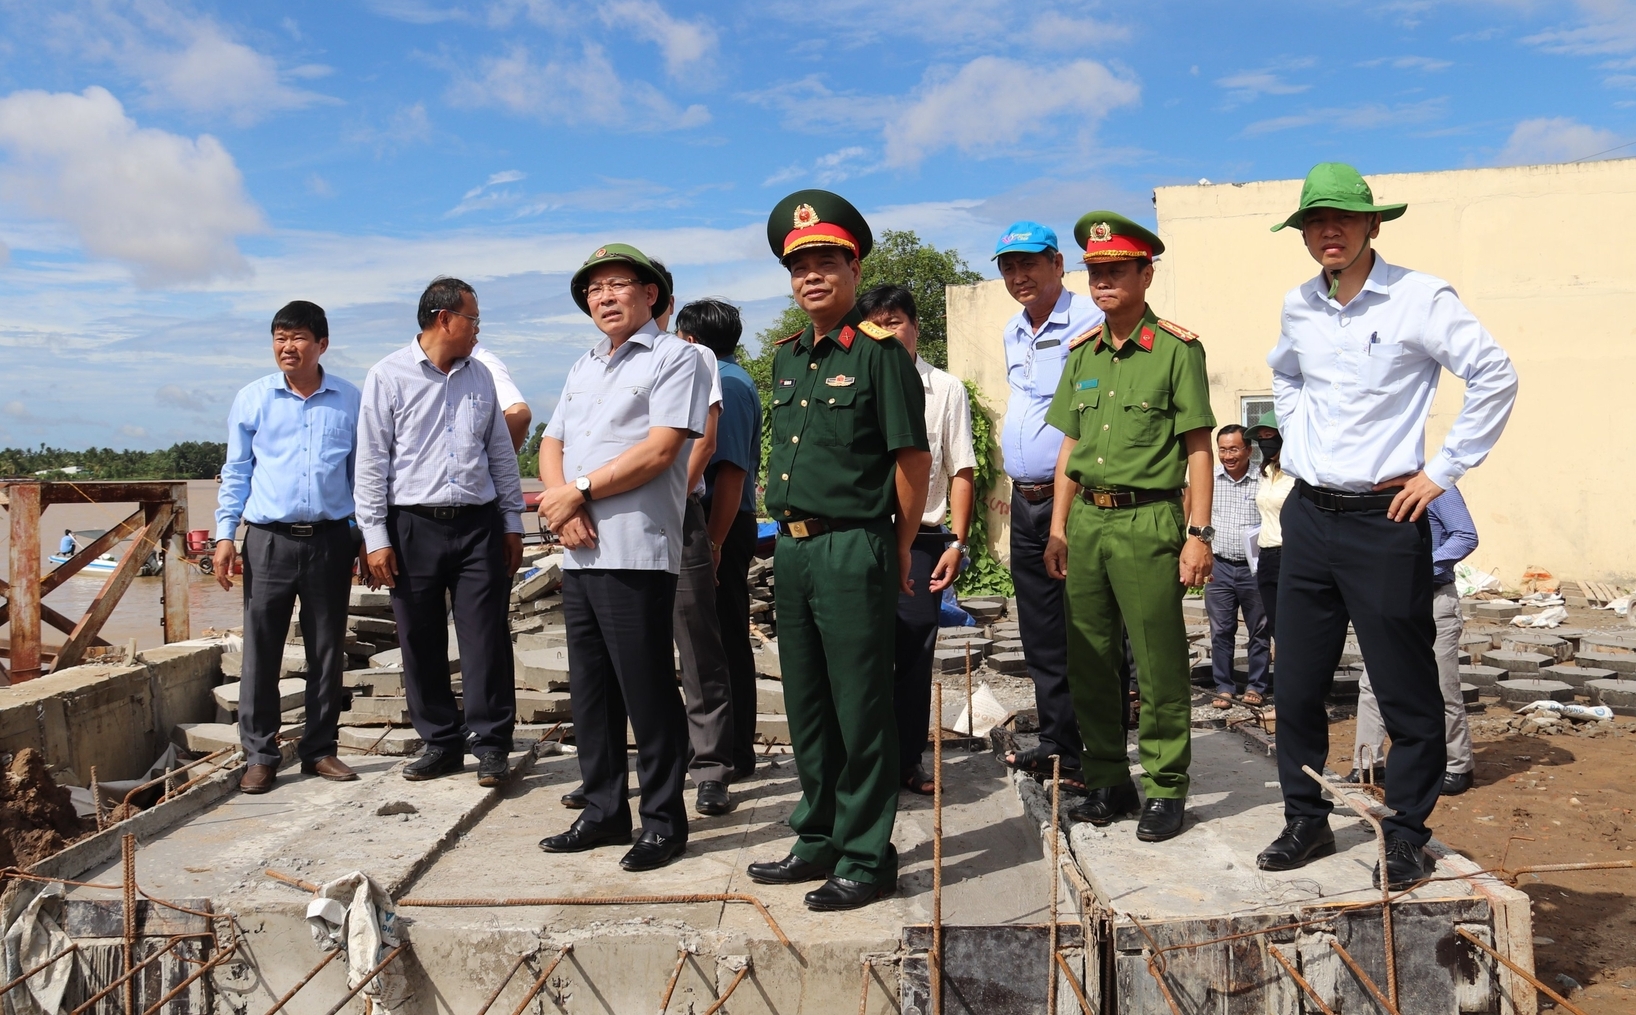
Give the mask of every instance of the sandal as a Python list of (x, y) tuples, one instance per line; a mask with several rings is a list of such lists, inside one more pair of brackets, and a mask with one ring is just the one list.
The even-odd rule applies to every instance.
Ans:
[(1211, 703), (1214, 708), (1222, 710), (1233, 708), (1233, 702), (1227, 698), (1223, 697), (1213, 697)]
[(903, 780), (902, 786), (914, 794), (926, 796), (934, 795), (935, 783), (931, 776), (927, 773), (922, 765), (917, 764), (914, 768)]
[(1043, 744), (1024, 750), (1012, 750), (1004, 762), (1009, 767), (1032, 774), (1049, 776), (1053, 770), (1052, 759), (1054, 755)]
[(1265, 699), (1262, 694), (1253, 690), (1247, 690), (1241, 697), (1242, 702), (1246, 705), (1253, 706), (1259, 706), (1263, 704)]

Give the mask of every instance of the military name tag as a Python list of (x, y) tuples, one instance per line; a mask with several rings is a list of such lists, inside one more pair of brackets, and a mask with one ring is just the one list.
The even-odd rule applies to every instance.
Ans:
[(1080, 391), (1094, 389), (1098, 387), (1099, 379), (1090, 379), (1076, 382), (1075, 389)]
[(852, 386), (857, 378), (844, 375), (837, 375), (837, 376), (825, 379), (825, 385), (832, 387), (841, 387)]
[(796, 383), (794, 379), (788, 378), (784, 378), (777, 381), (779, 387), (793, 387)]
[(1061, 339), (1052, 338), (1038, 342), (1035, 347), (1038, 350), (1048, 349), (1060, 346)]

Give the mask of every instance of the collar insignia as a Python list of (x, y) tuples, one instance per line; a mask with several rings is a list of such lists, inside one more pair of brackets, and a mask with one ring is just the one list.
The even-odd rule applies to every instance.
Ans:
[(843, 326), (836, 338), (840, 346), (849, 352), (857, 333), (851, 326)]
[(857, 329), (875, 340), (880, 341), (895, 337), (893, 332), (870, 321), (862, 321)]
[(825, 385), (832, 387), (848, 387), (853, 385), (856, 381), (856, 377), (842, 374), (829, 378), (825, 378)]
[(1148, 351), (1152, 350), (1155, 338), (1155, 332), (1150, 328), (1144, 326), (1141, 330), (1137, 342), (1140, 347)]
[(801, 204), (794, 210), (793, 219), (793, 229), (800, 229), (809, 228), (818, 224), (822, 221), (814, 208), (809, 204)]
[(1112, 226), (1106, 222), (1100, 222), (1092, 225), (1088, 231), (1087, 238), (1089, 242), (1108, 242), (1113, 236)]

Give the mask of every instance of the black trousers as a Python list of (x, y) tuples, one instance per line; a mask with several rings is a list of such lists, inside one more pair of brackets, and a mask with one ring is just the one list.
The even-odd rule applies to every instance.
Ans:
[(732, 713), (731, 757), (734, 771), (746, 772), (755, 766), (755, 733), (757, 713), (756, 670), (750, 631), (750, 595), (747, 575), (757, 541), (757, 527), (754, 513), (741, 511), (737, 515), (722, 545), (720, 564), (716, 572), (715, 602), (723, 652), (727, 662)]
[(674, 610), (674, 635), (680, 658), (691, 751), (689, 770), (696, 784), (708, 781), (728, 782), (732, 767), (733, 719), (729, 670), (725, 656), (716, 604), (716, 571), (708, 537), (706, 517), (700, 500), (689, 496), (684, 503), (683, 544)]
[(1043, 555), (1050, 529), (1052, 499), (1031, 504), (1013, 489), (1011, 504), (1010, 552), (1020, 631), (1027, 668), (1034, 683), (1042, 746), (1060, 755), (1064, 769), (1080, 769), (1081, 739), (1068, 686), (1067, 665), (1067, 636), (1063, 583), (1049, 577), (1045, 570)]
[(626, 719), (635, 735), (642, 829), (662, 836), (687, 838), (688, 828), (683, 789), (688, 747), (687, 718), (677, 684), (672, 643), (677, 577), (665, 571), (625, 569), (569, 569), (564, 574), (563, 606), (568, 644), (570, 690), (582, 787), (587, 800), (583, 818), (601, 828), (628, 831), (633, 826), (627, 798)]
[(491, 506), (441, 521), (392, 507), (388, 513), (388, 532), (400, 568), (391, 597), (403, 655), (405, 689), (412, 723), (427, 745), (463, 755), (468, 747), (453, 689), (447, 652), (450, 602), (460, 654), (465, 727), (470, 730), (472, 752), (511, 751), (515, 716), (514, 662), (508, 622), (510, 579), (505, 567), (504, 524), (498, 508)]
[(921, 533), (911, 545), (910, 575), (915, 595), (898, 594), (895, 639), (894, 702), (899, 747), (900, 777), (907, 778), (919, 763), (929, 739), (930, 695), (933, 662), (939, 625), (939, 609), (942, 593), (929, 593), (928, 588), (936, 563), (954, 537), (950, 533)]
[(1326, 816), (1333, 807), (1301, 766), (1323, 772), (1328, 753), (1328, 721), (1323, 702), (1344, 646), (1348, 620), (1353, 624), (1393, 747), (1387, 759), (1386, 807), (1396, 813), (1382, 821), (1385, 830), (1420, 847), (1431, 837), (1425, 822), (1436, 803), (1446, 764), (1444, 710), (1434, 649), (1430, 522), (1392, 522), (1383, 511), (1341, 512), (1321, 510), (1296, 491), (1282, 509), (1283, 549), (1278, 585), (1278, 704), (1277, 757), (1287, 819)]
[(1259, 554), (1256, 575), (1257, 588), (1260, 593), (1267, 624), (1267, 634), (1276, 641), (1277, 598), (1282, 555), (1282, 546), (1261, 549)]
[(243, 557), (244, 651), (239, 710), (240, 739), (249, 763), (277, 766), (281, 758), (276, 740), (280, 721), (279, 678), (290, 621), (296, 600), (301, 602), (300, 624), (307, 659), (305, 729), (297, 751), (302, 762), (313, 762), (337, 754), (337, 723), (342, 701), (343, 652), (353, 563), (357, 560), (356, 545), (346, 524), (331, 525), (307, 537), (295, 537), (251, 524), (246, 537)]

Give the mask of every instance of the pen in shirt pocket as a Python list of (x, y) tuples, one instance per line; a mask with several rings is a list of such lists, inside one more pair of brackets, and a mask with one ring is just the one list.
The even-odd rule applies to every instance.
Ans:
[(1368, 351), (1368, 355), (1372, 355), (1372, 350), (1374, 346), (1379, 344), (1379, 339), (1378, 332), (1372, 332), (1369, 341), (1370, 347)]

